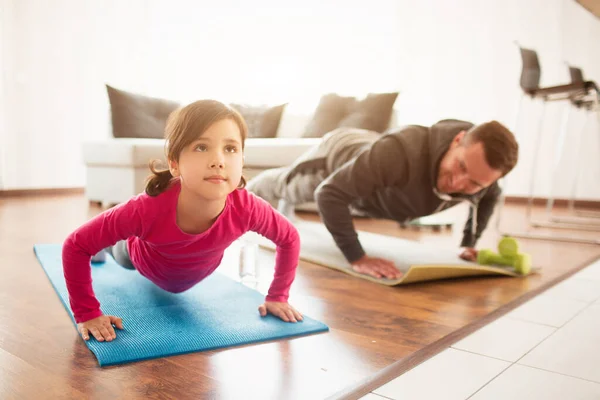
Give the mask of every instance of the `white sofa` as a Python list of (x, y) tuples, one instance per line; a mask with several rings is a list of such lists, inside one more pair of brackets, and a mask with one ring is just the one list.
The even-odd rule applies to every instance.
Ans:
[[(100, 140), (88, 140), (83, 143), (83, 154), (86, 171), (86, 195), (89, 201), (107, 206), (118, 204), (143, 191), (145, 186), (145, 180), (150, 173), (148, 165), (151, 159), (165, 159), (164, 139), (118, 138), (112, 137)], [(288, 106), (284, 112), (275, 138), (247, 138), (245, 145), (245, 165), (244, 174), (248, 180), (265, 169), (289, 165), (307, 150), (319, 143), (320, 138), (304, 138), (300, 137), (313, 116), (309, 113), (301, 113)], [(394, 112), (389, 126), (394, 126), (396, 120)]]

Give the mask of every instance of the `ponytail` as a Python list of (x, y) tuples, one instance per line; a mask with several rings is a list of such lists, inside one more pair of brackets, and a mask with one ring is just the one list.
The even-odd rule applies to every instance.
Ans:
[(167, 189), (173, 177), (169, 169), (163, 170), (159, 170), (156, 168), (156, 164), (161, 161), (157, 160), (152, 160), (149, 165), (152, 174), (147, 178), (145, 192), (150, 196), (157, 196), (163, 192)]

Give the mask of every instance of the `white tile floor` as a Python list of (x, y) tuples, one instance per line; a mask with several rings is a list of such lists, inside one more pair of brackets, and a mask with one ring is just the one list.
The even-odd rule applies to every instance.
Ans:
[(544, 400), (585, 399), (600, 400), (600, 259), (575, 275), (472, 334), (418, 366), (362, 398), (363, 400), (410, 399), (479, 400), (483, 399)]

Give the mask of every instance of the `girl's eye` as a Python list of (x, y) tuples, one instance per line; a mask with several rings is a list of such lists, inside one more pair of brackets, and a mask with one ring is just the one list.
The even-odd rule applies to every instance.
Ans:
[(207, 150), (207, 146), (203, 144), (200, 144), (195, 147), (196, 152), (197, 151), (202, 151), (202, 152)]
[(237, 152), (237, 147), (232, 145), (228, 145), (230, 146), (226, 146), (225, 150), (227, 151), (225, 152), (229, 152), (233, 153)]

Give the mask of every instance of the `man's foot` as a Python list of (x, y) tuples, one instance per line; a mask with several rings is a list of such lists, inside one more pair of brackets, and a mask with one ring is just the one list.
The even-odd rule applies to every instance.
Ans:
[(277, 210), (289, 220), (293, 223), (297, 220), (296, 216), (295, 215), (295, 205), (287, 202), (285, 200), (281, 199), (280, 199), (278, 203), (278, 205)]

